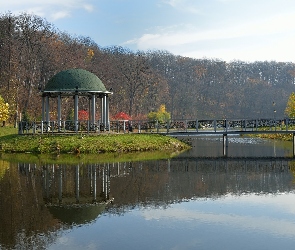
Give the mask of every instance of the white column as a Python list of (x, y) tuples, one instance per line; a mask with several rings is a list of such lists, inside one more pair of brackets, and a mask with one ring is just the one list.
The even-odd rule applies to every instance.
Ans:
[[(42, 113), (41, 128), (41, 134), (43, 134), (44, 128), (45, 114), (46, 110), (45, 109), (45, 97), (46, 96), (42, 95)], [(22, 128), (18, 128), (20, 129)], [(22, 130), (18, 130), (20, 131)]]
[(107, 94), (105, 98), (106, 98), (106, 108), (105, 106), (106, 110), (106, 125), (108, 130), (110, 130), (110, 126), (109, 115), (109, 97)]
[(50, 119), (50, 111), (49, 98), (47, 95), (45, 98), (45, 104), (46, 102), (45, 106), (46, 105), (45, 109), (46, 111), (45, 110), (46, 116), (46, 122), (49, 123)]
[(78, 129), (78, 94), (75, 94), (74, 99), (74, 118), (75, 130), (77, 133)]
[(59, 94), (58, 97), (58, 115), (57, 113), (58, 117), (58, 122), (57, 120), (58, 124), (58, 132), (62, 131), (61, 130), (61, 94)]
[(90, 99), (90, 97), (88, 97), (88, 120), (90, 124), (92, 120), (92, 108), (91, 104), (92, 100), (92, 95)]
[(42, 121), (46, 120), (45, 119), (45, 96), (42, 96)]
[(94, 93), (91, 98), (91, 122), (94, 126), (96, 119), (96, 97)]
[(103, 104), (104, 108), (104, 116), (103, 121), (104, 119), (104, 126), (106, 130), (107, 124), (107, 107), (106, 109), (107, 103), (107, 99), (105, 94), (103, 98), (103, 102), (104, 106)]
[(101, 115), (100, 119), (102, 126), (105, 126), (104, 121), (104, 97), (103, 96), (99, 98), (101, 98)]

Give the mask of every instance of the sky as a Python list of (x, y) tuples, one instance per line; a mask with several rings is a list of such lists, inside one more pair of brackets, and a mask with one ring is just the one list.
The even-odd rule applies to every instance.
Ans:
[(24, 12), (40, 16), (50, 22), (59, 30), (75, 36), (81, 36), (90, 37), (99, 47), (122, 46), (135, 51), (160, 50), (168, 51), (173, 54), (199, 59), (215, 59), (229, 62), (236, 60), (248, 62), (261, 61), (295, 62), (295, 0), (290, 0), (0, 0), (0, 14), (10, 12), (17, 15)]

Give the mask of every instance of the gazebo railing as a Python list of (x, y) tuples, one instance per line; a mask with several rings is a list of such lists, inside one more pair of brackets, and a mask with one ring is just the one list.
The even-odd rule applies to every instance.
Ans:
[[(23, 134), (50, 133), (77, 133), (81, 132), (94, 133), (104, 132), (123, 133), (133, 132), (138, 133), (151, 133), (168, 132), (169, 126), (171, 129), (175, 129), (177, 124), (179, 128), (179, 123), (171, 123), (172, 127), (169, 123), (161, 123), (157, 121), (139, 120), (134, 120), (130, 121), (126, 120), (113, 120), (105, 125), (99, 120), (94, 124), (84, 120), (75, 122), (71, 120), (66, 120), (64, 121), (52, 121), (48, 122), (42, 121), (35, 121), (31, 122), (23, 121), (19, 122), (18, 131), (19, 134)], [(181, 122), (182, 125), (186, 122)]]
[(64, 133), (93, 132), (98, 132), (105, 129), (99, 120), (97, 123), (90, 123), (90, 121), (79, 121), (75, 122), (73, 121), (67, 120), (65, 121), (49, 121), (51, 122), (39, 121), (29, 122), (23, 121), (19, 122), (18, 131), (19, 134), (31, 134), (42, 133), (40, 134), (47, 133)]
[(130, 132), (139, 133), (166, 133), (174, 131), (181, 131), (196, 130), (196, 120), (176, 120), (165, 122), (154, 121), (144, 120), (113, 120), (109, 122), (109, 124), (105, 125), (99, 120), (94, 124), (84, 120), (79, 121), (75, 122), (71, 120), (66, 120), (64, 121), (49, 121), (51, 122), (39, 121), (29, 122), (23, 121), (19, 122), (19, 134), (26, 134), (47, 133), (78, 133), (82, 132), (93, 133), (105, 132), (120, 133), (126, 133)]

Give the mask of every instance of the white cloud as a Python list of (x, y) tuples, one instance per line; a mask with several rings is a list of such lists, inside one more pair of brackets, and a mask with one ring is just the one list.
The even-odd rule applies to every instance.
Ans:
[(229, 3), (241, 1), (242, 0), (217, 0), (217, 2), (225, 3)]
[[(140, 50), (155, 49), (160, 49), (167, 50), (175, 54), (198, 58), (206, 51), (206, 57), (220, 58), (224, 60), (242, 59), (244, 58), (248, 61), (258, 60), (274, 60), (279, 56), (287, 56), (293, 60), (290, 55), (290, 51), (287, 51), (286, 47), (282, 47), (282, 45), (290, 45), (295, 42), (294, 38), (289, 35), (295, 33), (295, 12), (282, 15), (276, 15), (270, 18), (262, 18), (259, 20), (248, 20), (240, 22), (232, 22), (227, 25), (222, 24), (217, 24), (209, 30), (199, 26), (187, 25), (182, 24), (178, 26), (156, 28), (155, 32), (147, 33), (136, 39), (130, 40), (125, 43), (126, 45), (133, 44)], [(200, 43), (207, 44), (205, 49), (200, 46)]]
[(0, 2), (0, 12), (4, 13), (10, 10), (13, 14), (17, 14), (25, 12), (27, 13), (39, 15), (39, 16), (48, 18), (51, 21), (56, 21), (54, 20), (70, 17), (72, 12), (77, 9), (82, 9), (88, 12), (92, 12), (94, 9), (93, 5), (89, 4), (87, 0), (41, 0), (43, 1), (37, 0), (26, 0), (25, 2), (21, 2), (18, 0), (11, 0), (9, 1), (5, 1), (5, 3)]
[(91, 12), (94, 10), (94, 6), (89, 4), (84, 4), (84, 6), (83, 6), (86, 11)]
[(160, 210), (152, 211), (152, 214), (148, 211), (143, 211), (143, 216), (148, 220), (160, 220), (166, 219), (170, 221), (174, 220), (187, 221), (196, 221), (194, 222), (200, 221), (205, 223), (230, 225), (231, 226), (253, 231), (260, 231), (267, 232), (271, 234), (291, 237), (295, 237), (295, 226), (293, 222), (275, 219), (267, 217), (260, 217), (242, 216), (230, 214), (220, 214), (206, 213), (198, 211), (190, 211), (179, 209), (175, 209), (171, 210), (167, 209), (165, 210)]
[[(191, 222), (196, 225), (198, 221), (211, 224), (221, 224), (253, 231), (262, 231), (270, 234), (279, 235), (290, 237), (295, 237), (295, 225), (293, 221), (289, 221), (278, 218), (268, 217), (266, 212), (266, 216), (260, 215), (255, 216), (249, 215), (241, 215), (237, 214), (233, 211), (228, 212), (228, 214), (222, 213), (212, 213), (201, 211), (197, 209), (193, 209), (193, 203), (199, 201), (191, 201), (190, 210), (181, 208), (181, 204), (174, 207), (173, 208), (153, 210), (142, 210), (142, 216), (147, 220), (153, 220), (186, 221)], [(252, 206), (257, 207), (268, 204), (270, 208), (277, 207), (278, 215), (282, 210), (282, 213), (289, 212), (287, 213), (295, 214), (295, 209), (293, 204), (294, 194), (293, 194), (279, 196), (274, 199), (270, 196), (258, 196), (252, 195), (239, 197), (239, 198), (230, 195), (220, 201), (215, 201), (216, 203), (220, 202), (223, 205), (227, 203), (229, 205), (237, 203), (241, 205), (245, 202), (245, 206)]]
[(175, 7), (182, 3), (184, 1), (182, 0), (163, 0), (163, 3), (170, 5), (173, 7)]
[(13, 11), (12, 12), (12, 13), (17, 14), (24, 12), (29, 13), (27, 14), (32, 14), (37, 15), (43, 17), (45, 16), (45, 9), (40, 7), (31, 7), (29, 8), (25, 9), (27, 10), (20, 9)]
[(163, 3), (169, 5), (174, 8), (178, 10), (179, 11), (187, 12), (197, 14), (201, 13), (200, 12), (199, 8), (197, 7), (198, 5), (195, 1), (191, 0), (163, 0)]
[(52, 13), (50, 17), (50, 19), (54, 21), (55, 20), (61, 19), (67, 17), (71, 16), (70, 15), (70, 12), (68, 11), (61, 11), (53, 13)]

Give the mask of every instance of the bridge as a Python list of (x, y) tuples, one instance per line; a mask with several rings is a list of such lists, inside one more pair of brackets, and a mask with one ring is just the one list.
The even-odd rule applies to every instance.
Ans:
[(176, 119), (165, 122), (141, 120), (111, 120), (105, 125), (99, 120), (94, 124), (89, 121), (80, 121), (76, 122), (72, 121), (54, 121), (46, 122), (42, 121), (38, 122), (19, 122), (19, 134), (34, 134), (39, 133), (43, 134), (54, 133), (64, 134), (85, 133), (153, 133), (164, 134), (172, 136), (207, 135), (218, 135), (223, 136), (223, 152), (224, 156), (227, 156), (228, 146), (228, 135), (257, 134), (291, 134), (293, 139), (293, 156), (295, 156), (295, 118), (287, 118), (279, 119), (272, 118), (268, 119)]
[(257, 134), (288, 134), (292, 135), (293, 157), (295, 157), (295, 119), (285, 118), (283, 119), (233, 119), (211, 120), (196, 120), (195, 125), (193, 131), (186, 122), (185, 130), (181, 131), (172, 131), (166, 132), (173, 136), (190, 135), (223, 135), (223, 156), (228, 156), (228, 135)]

